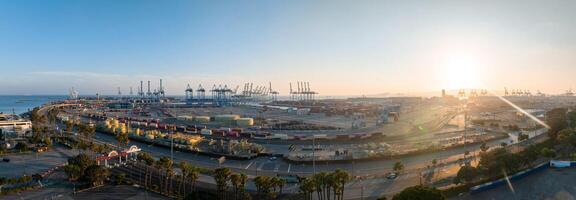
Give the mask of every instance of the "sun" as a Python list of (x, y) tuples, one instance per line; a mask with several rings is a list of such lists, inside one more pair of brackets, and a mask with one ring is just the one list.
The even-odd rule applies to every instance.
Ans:
[(478, 88), (480, 87), (479, 72), (479, 62), (471, 56), (462, 54), (451, 54), (444, 59), (443, 68), (444, 68), (442, 77), (444, 84), (444, 88), (453, 90), (458, 89), (467, 89)]

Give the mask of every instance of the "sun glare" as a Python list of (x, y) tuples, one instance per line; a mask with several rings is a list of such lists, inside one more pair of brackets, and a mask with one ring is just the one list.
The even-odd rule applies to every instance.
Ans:
[(458, 54), (454, 54), (449, 56), (445, 59), (444, 68), (443, 81), (444, 79), (444, 88), (449, 89), (456, 89), (477, 88), (480, 86), (479, 75), (478, 71), (479, 65), (477, 61), (473, 57), (466, 55)]

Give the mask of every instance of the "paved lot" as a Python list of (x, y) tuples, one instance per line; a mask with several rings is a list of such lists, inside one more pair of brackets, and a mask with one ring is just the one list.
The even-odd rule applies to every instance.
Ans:
[(0, 162), (0, 177), (16, 177), (25, 174), (31, 175), (31, 174), (43, 172), (58, 165), (65, 163), (69, 157), (75, 156), (78, 152), (74, 150), (70, 150), (62, 146), (56, 145), (47, 152), (39, 153), (15, 154), (3, 156), (10, 159), (10, 162)]
[(572, 200), (576, 199), (576, 168), (571, 168), (567, 169), (548, 169), (542, 172), (534, 174), (523, 179), (512, 182), (513, 191), (509, 186), (503, 186), (476, 194), (454, 198), (454, 199), (479, 200), (488, 200), (492, 199), (496, 200), (500, 199), (513, 200), (530, 200), (534, 199), (559, 200)]

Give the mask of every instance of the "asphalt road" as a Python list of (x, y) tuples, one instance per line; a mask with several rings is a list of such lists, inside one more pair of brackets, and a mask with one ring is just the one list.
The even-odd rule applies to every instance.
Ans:
[[(332, 171), (339, 168), (347, 170), (352, 173), (361, 175), (374, 174), (382, 174), (390, 171), (396, 161), (400, 161), (405, 165), (407, 169), (416, 168), (423, 168), (430, 164), (433, 159), (441, 160), (456, 156), (461, 155), (466, 151), (474, 151), (479, 150), (480, 144), (476, 144), (443, 151), (427, 154), (413, 156), (391, 160), (387, 159), (368, 161), (344, 163), (338, 163), (316, 162), (316, 171)], [(313, 173), (314, 169), (312, 164), (292, 164), (287, 162), (280, 158), (276, 160), (272, 160), (268, 157), (259, 157), (251, 160), (235, 160), (227, 159), (222, 166), (231, 168), (236, 171), (240, 171), (250, 175), (276, 175), (276, 173), (291, 173), (304, 175)], [(174, 159), (177, 161), (183, 160), (194, 164), (200, 166), (211, 168), (219, 166), (217, 159), (192, 153), (174, 151)], [(164, 156), (170, 157), (170, 149), (168, 148), (150, 145), (135, 141), (130, 141), (130, 145), (136, 145), (146, 152), (148, 152), (157, 157)], [(111, 144), (116, 144), (116, 140), (113, 136), (102, 133), (97, 133), (94, 139)], [(490, 146), (495, 146), (500, 144), (503, 140), (496, 140), (487, 144)]]

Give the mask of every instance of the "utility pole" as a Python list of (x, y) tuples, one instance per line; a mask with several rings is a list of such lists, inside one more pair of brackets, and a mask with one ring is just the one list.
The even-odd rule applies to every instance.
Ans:
[(361, 190), (361, 200), (364, 200), (364, 194), (363, 196), (364, 192), (364, 185), (362, 185)]
[(312, 154), (313, 158), (312, 158), (313, 160), (313, 175), (317, 174), (316, 173), (316, 169), (315, 156), (315, 136), (313, 133), (312, 137), (313, 135), (313, 148), (312, 146), (313, 150)]
[(171, 135), (170, 133), (171, 137), (171, 162), (173, 163), (174, 162), (173, 157), (173, 137), (174, 131), (171, 131)]

